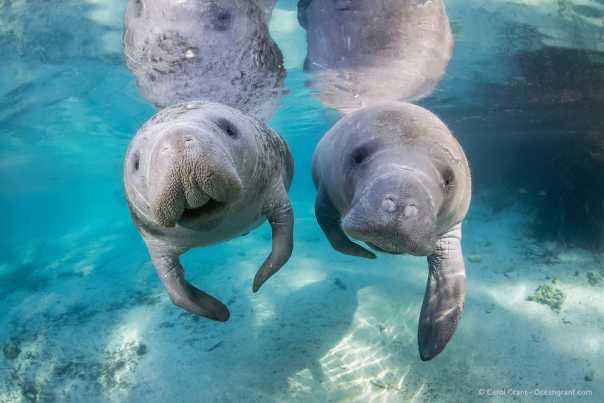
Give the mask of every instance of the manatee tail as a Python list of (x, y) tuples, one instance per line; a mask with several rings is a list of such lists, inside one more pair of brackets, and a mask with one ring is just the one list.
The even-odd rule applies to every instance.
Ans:
[(461, 245), (461, 224), (458, 224), (440, 238), (434, 253), (428, 257), (429, 267), (429, 275), (420, 316), (418, 332), (418, 341), (420, 357), (423, 361), (431, 360), (442, 351), (453, 336), (464, 308), (465, 288), (465, 268)]

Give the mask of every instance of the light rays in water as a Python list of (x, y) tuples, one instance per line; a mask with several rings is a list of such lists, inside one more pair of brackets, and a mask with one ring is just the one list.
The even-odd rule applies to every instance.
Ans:
[(420, 396), (425, 386), (413, 369), (411, 364), (405, 364), (405, 357), (400, 351), (415, 342), (415, 333), (409, 331), (406, 321), (402, 320), (403, 324), (378, 323), (376, 318), (370, 313), (376, 308), (375, 304), (385, 304), (385, 300), (370, 289), (359, 290), (360, 306), (355, 315), (349, 330), (342, 338), (319, 359), (318, 369), (306, 368), (289, 377), (289, 392), (297, 399), (305, 401), (322, 401), (323, 399), (332, 401), (371, 402), (413, 402)]
[(157, 310), (150, 310), (142, 307), (131, 310), (125, 313), (121, 325), (114, 329), (107, 342), (103, 354), (107, 359), (104, 369), (101, 374), (100, 383), (106, 396), (112, 401), (124, 401), (128, 399), (129, 388), (114, 386), (127, 385), (137, 383), (137, 378), (136, 370), (140, 356), (146, 355), (146, 347), (143, 342), (145, 333), (157, 320)]

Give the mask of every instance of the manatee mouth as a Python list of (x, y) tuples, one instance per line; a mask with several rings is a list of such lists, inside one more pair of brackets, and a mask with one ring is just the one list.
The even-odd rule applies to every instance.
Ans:
[(206, 221), (217, 218), (222, 215), (225, 211), (228, 203), (221, 202), (211, 199), (202, 206), (195, 208), (190, 209), (186, 207), (179, 220), (178, 219), (179, 224), (190, 224), (195, 222)]

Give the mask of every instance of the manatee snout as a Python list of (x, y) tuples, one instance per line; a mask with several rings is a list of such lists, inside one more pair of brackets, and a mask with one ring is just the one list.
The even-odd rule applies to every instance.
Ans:
[(350, 211), (342, 220), (342, 229), (353, 238), (365, 242), (373, 248), (383, 252), (398, 254), (409, 254), (419, 256), (426, 256), (431, 254), (434, 250), (436, 242), (433, 229), (436, 222), (436, 213), (433, 199), (427, 187), (417, 177), (410, 175), (402, 175), (397, 173), (380, 178), (368, 185), (354, 203)]
[(226, 210), (227, 205), (238, 199), (242, 189), (242, 182), (227, 150), (210, 134), (183, 127), (169, 129), (155, 144), (151, 153), (147, 179), (151, 211), (159, 224), (166, 227), (172, 227), (179, 223), (186, 226), (217, 217)]

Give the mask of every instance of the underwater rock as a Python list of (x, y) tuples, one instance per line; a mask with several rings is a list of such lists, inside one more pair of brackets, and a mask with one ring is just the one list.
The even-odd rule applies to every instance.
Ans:
[(92, 367), (97, 378), (97, 382), (107, 391), (112, 391), (125, 390), (131, 386), (132, 376), (138, 367), (139, 361), (148, 351), (146, 345), (140, 342), (130, 341), (114, 349), (105, 351), (105, 355), (103, 361)]
[(136, 349), (136, 354), (139, 356), (143, 356), (147, 354), (148, 352), (148, 348), (144, 343), (140, 343)]
[(562, 305), (566, 299), (566, 295), (558, 288), (548, 284), (544, 285), (540, 285), (535, 291), (533, 295), (527, 297), (527, 301), (537, 302), (538, 303), (549, 306), (555, 313), (560, 313)]
[(590, 285), (595, 286), (600, 286), (604, 285), (604, 273), (600, 272), (588, 272), (587, 274), (587, 278)]
[(21, 385), (21, 392), (26, 401), (32, 402), (36, 402), (38, 401), (38, 397), (39, 391), (35, 383), (33, 382), (25, 382), (25, 383)]
[(301, 0), (298, 3), (298, 17), (300, 24), (306, 31), (308, 50), (304, 68), (314, 76), (308, 83), (322, 103), (344, 113), (352, 112), (364, 107), (392, 101), (416, 101), (431, 94), (444, 75), (452, 55), (453, 39), (443, 0), (384, 0), (362, 1)]
[(8, 342), (3, 348), (4, 357), (8, 360), (11, 361), (16, 359), (20, 355), (21, 351), (20, 347), (15, 343), (13, 342)]
[(336, 278), (334, 281), (334, 285), (340, 289), (341, 290), (347, 290), (347, 286), (346, 285), (340, 278)]
[(138, 131), (129, 146), (124, 162), (123, 177), (128, 206), (136, 227), (146, 244), (153, 263), (164, 286), (174, 304), (190, 313), (225, 322), (230, 316), (228, 309), (222, 302), (198, 289), (186, 281), (184, 270), (179, 260), (181, 255), (191, 249), (220, 243), (236, 238), (268, 221), (272, 232), (272, 251), (257, 273), (252, 286), (254, 293), (287, 262), (293, 249), (293, 211), (287, 193), (293, 177), (293, 159), (286, 143), (279, 135), (257, 119), (226, 105), (202, 101), (194, 101), (168, 107), (155, 115)]
[(588, 382), (592, 382), (594, 380), (595, 376), (595, 371), (593, 370), (591, 370), (587, 372), (584, 377), (584, 381)]
[(267, 122), (276, 108), (283, 91), (283, 81), (286, 74), (283, 64), (283, 56), (270, 35), (266, 19), (270, 5), (265, 1), (261, 7), (253, 1), (223, 0), (219, 2), (204, 0), (155, 0), (142, 3), (138, 0), (130, 0), (124, 20), (124, 54), (127, 66), (136, 77), (141, 94), (160, 109), (180, 102), (203, 100), (222, 103), (250, 114)]

